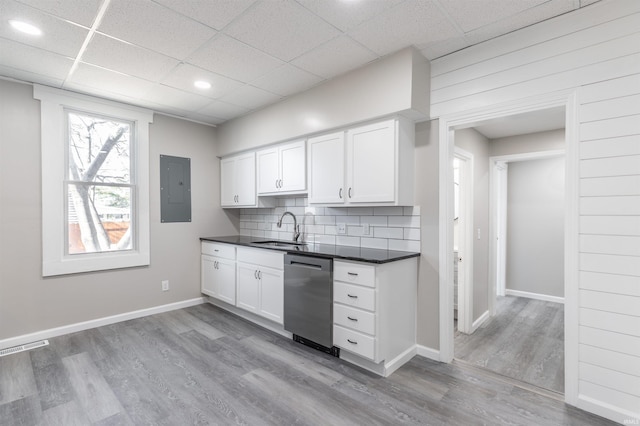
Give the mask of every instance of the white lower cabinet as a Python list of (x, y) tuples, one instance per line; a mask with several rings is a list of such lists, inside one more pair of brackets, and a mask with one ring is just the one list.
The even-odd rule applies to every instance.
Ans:
[(237, 252), (237, 297), (236, 306), (280, 324), (283, 323), (284, 276), (283, 270), (284, 266), (284, 253), (269, 250), (238, 247)]
[[(356, 362), (360, 359), (381, 365), (375, 371), (387, 376), (415, 354), (416, 334), (417, 261), (415, 257), (399, 261), (381, 264), (369, 264), (360, 262), (334, 261), (334, 273), (333, 344), (345, 352), (353, 354), (360, 358), (348, 359)], [(365, 369), (372, 366), (364, 364)]]
[(218, 299), (230, 304), (236, 304), (236, 275), (235, 246), (205, 242), (203, 241), (201, 247), (201, 292), (207, 295)]

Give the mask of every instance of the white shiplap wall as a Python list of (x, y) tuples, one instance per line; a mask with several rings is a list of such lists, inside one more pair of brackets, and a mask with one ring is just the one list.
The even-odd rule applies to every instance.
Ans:
[(636, 422), (640, 417), (640, 0), (605, 0), (580, 10), (507, 35), (432, 62), (431, 116), (435, 118), (565, 90), (577, 90), (577, 123), (579, 146), (579, 236), (578, 330), (567, 330), (577, 335), (578, 358), (576, 395), (566, 398), (581, 407), (620, 422)]

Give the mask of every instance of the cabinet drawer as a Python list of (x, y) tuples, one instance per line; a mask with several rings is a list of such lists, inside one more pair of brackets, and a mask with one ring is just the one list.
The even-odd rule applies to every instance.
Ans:
[(375, 290), (373, 289), (352, 285), (337, 281), (334, 281), (334, 301), (346, 305), (371, 311), (375, 311)]
[(333, 309), (334, 323), (354, 330), (373, 335), (375, 334), (375, 314), (373, 313), (335, 303)]
[(371, 287), (375, 287), (375, 266), (356, 263), (340, 262), (334, 262), (334, 279), (337, 280), (349, 283), (363, 285)]
[(376, 339), (358, 332), (347, 329), (337, 325), (333, 325), (333, 341), (334, 345), (339, 347), (344, 350), (348, 351), (369, 359), (375, 360), (375, 345)]
[(272, 268), (280, 270), (284, 270), (284, 253), (279, 251), (264, 249), (257, 249), (242, 247), (237, 247), (237, 259), (238, 261)]
[(202, 254), (210, 255), (232, 260), (235, 260), (236, 256), (236, 246), (229, 244), (223, 244), (203, 241), (201, 250)]

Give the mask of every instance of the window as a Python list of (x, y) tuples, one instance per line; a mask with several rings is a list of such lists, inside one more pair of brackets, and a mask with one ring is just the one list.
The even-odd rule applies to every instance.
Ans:
[(145, 110), (100, 99), (35, 85), (34, 98), (41, 100), (42, 142), (42, 171), (43, 275), (47, 276), (148, 265), (149, 255), (148, 125), (152, 120), (152, 114)]

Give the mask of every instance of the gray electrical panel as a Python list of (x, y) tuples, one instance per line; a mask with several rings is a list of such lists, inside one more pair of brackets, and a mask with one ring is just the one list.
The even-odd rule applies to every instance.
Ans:
[(190, 168), (190, 159), (163, 155), (160, 155), (161, 216), (161, 222), (191, 222), (191, 191)]

